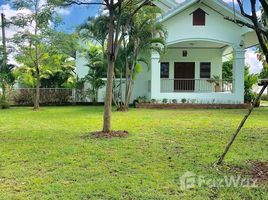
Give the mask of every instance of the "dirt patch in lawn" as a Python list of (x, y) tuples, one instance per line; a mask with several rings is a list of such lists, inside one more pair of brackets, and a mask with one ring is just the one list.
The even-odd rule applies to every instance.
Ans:
[(86, 135), (82, 136), (82, 138), (106, 138), (121, 137), (125, 137), (129, 134), (128, 132), (124, 130), (120, 130), (116, 131), (112, 130), (114, 131), (106, 132), (99, 131), (95, 132), (92, 132)]
[(223, 172), (227, 172), (234, 174), (232, 173), (239, 174), (246, 177), (250, 177), (254, 180), (256, 180), (256, 183), (259, 185), (264, 185), (268, 184), (268, 161), (250, 160), (249, 160), (246, 162), (250, 165), (246, 166), (228, 165), (222, 166), (224, 167), (220, 170)]
[(265, 184), (268, 183), (268, 161), (258, 161), (254, 160), (256, 161), (249, 161), (249, 162), (251, 165), (250, 174), (253, 178), (257, 180), (257, 183), (261, 184)]

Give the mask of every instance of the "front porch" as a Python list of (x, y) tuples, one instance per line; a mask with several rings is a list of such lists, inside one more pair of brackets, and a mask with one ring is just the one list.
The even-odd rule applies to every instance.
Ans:
[[(165, 98), (168, 99), (175, 99), (179, 101), (183, 99), (192, 100), (199, 103), (239, 104), (244, 104), (244, 82), (245, 52), (244, 48), (232, 46), (222, 43), (207, 41), (208, 42), (200, 41), (188, 41), (186, 42), (179, 42), (168, 46), (168, 50), (164, 56), (160, 58), (159, 54), (153, 53), (151, 59), (151, 79), (150, 83), (151, 91), (151, 99), (155, 99), (160, 100)], [(222, 78), (222, 65), (225, 56), (233, 54), (234, 62), (232, 72), (233, 73), (232, 78), (227, 80)]]

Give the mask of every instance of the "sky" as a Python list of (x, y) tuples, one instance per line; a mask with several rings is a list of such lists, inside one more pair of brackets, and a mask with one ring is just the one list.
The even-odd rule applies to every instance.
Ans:
[[(85, 5), (81, 6), (75, 5), (77, 6), (73, 6), (66, 8), (57, 9), (57, 13), (61, 16), (62, 20), (62, 22), (58, 29), (69, 33), (74, 32), (76, 27), (82, 23), (85, 22), (88, 17), (90, 17), (98, 15), (100, 10), (100, 7), (96, 5), (84, 6)], [(251, 67), (250, 69), (252, 73), (256, 73), (259, 72), (262, 66), (261, 65), (258, 61), (255, 53), (254, 49), (249, 49), (246, 53), (246, 63), (250, 65)], [(13, 0), (0, 0), (0, 10), (1, 14), (3, 12), (7, 18), (8, 18), (22, 12), (22, 13), (25, 11), (18, 11), (13, 8), (12, 7), (10, 2)], [(17, 30), (17, 28), (13, 27), (12, 29), (12, 27), (7, 30), (7, 37), (9, 37), (13, 35)], [(250, 9), (249, 5), (250, 6), (249, 0), (245, 0), (245, 9), (248, 13)], [(222, 0), (231, 5), (233, 4), (233, 0)], [(180, 4), (186, 0), (173, 0)], [(235, 3), (237, 7), (237, 3), (235, 2)], [(40, 0), (43, 1), (45, 0)]]

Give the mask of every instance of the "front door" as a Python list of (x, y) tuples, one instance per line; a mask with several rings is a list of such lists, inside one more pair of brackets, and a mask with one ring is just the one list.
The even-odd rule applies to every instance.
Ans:
[(194, 81), (195, 75), (195, 63), (191, 62), (176, 62), (174, 66), (174, 91), (194, 91), (195, 87), (195, 79)]

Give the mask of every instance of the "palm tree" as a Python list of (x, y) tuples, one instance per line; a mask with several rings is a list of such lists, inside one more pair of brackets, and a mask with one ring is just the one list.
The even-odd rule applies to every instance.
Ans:
[(105, 73), (105, 61), (103, 58), (103, 53), (100, 46), (95, 46), (88, 42), (87, 46), (89, 46), (84, 50), (85, 58), (86, 56), (88, 62), (86, 66), (89, 68), (88, 74), (85, 76), (84, 80), (90, 83), (90, 87), (88, 91), (89, 93), (90, 98), (92, 99), (93, 103), (95, 103), (99, 100), (97, 99), (98, 95), (98, 90), (105, 85), (105, 82), (101, 79), (104, 77)]
[(127, 25), (122, 26), (122, 30), (125, 30), (127, 36), (123, 40), (123, 49), (119, 53), (119, 59), (121, 59), (124, 64), (125, 68), (125, 79), (126, 77), (125, 85), (126, 83), (125, 92), (125, 96), (123, 108), (120, 108), (120, 110), (128, 110), (129, 105), (132, 92), (134, 86), (134, 82), (137, 77), (137, 74), (142, 71), (142, 67), (141, 63), (147, 64), (147, 59), (141, 55), (148, 55), (151, 51), (155, 51), (162, 55), (165, 49), (165, 41), (167, 34), (166, 30), (161, 23), (157, 22), (157, 16), (160, 11), (158, 8), (150, 6), (146, 6), (140, 10), (138, 15)]
[(4, 59), (1, 59), (0, 62), (0, 82), (2, 93), (0, 101), (2, 108), (9, 108), (9, 102), (7, 93), (7, 89), (15, 83), (15, 78), (13, 74), (13, 70), (15, 66), (11, 64), (4, 64)]

